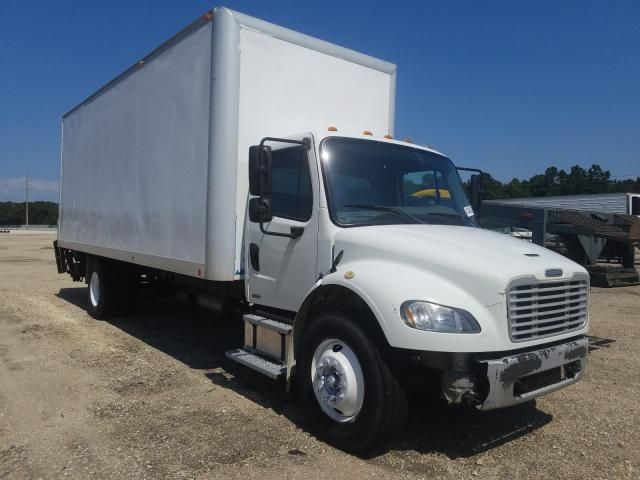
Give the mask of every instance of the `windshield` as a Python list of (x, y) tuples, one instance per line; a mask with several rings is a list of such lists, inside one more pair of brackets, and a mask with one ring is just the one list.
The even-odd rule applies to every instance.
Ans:
[(341, 226), (351, 226), (419, 223), (472, 226), (476, 225), (472, 210), (467, 199), (459, 176), (452, 162), (444, 156), (410, 147), (383, 142), (336, 137), (329, 137), (321, 143), (321, 158), (332, 221)]

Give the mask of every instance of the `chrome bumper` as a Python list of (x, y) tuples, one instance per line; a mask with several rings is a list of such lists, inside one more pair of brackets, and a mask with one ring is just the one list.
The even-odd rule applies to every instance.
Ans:
[(501, 358), (480, 361), (486, 365), (489, 388), (488, 395), (482, 404), (477, 407), (481, 410), (489, 410), (506, 407), (527, 401), (539, 396), (550, 393), (577, 382), (583, 377), (586, 366), (588, 347), (588, 339), (584, 337), (564, 344)]

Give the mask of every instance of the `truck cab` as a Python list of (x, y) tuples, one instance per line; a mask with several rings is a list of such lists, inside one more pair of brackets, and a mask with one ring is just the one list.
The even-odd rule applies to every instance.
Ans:
[[(263, 328), (255, 315), (249, 315), (245, 348), (230, 353), (230, 357), (250, 366), (246, 354), (278, 356), (289, 379), (294, 371), (302, 395), (316, 400), (322, 412), (337, 424), (363, 434), (351, 425), (368, 406), (365, 399), (381, 393), (368, 391), (376, 362), (387, 362), (391, 384), (408, 380), (401, 372), (436, 373), (441, 394), (448, 403), (472, 405), (484, 411), (517, 404), (577, 382), (585, 371), (587, 347), (589, 276), (581, 266), (540, 246), (480, 228), (456, 168), (449, 158), (429, 148), (370, 134), (350, 135), (331, 130), (262, 141), (251, 149), (249, 164), (250, 189), (244, 246), (247, 301), (262, 306), (264, 318), (292, 318), (291, 351), (260, 339)], [(355, 440), (336, 436), (347, 447)], [(341, 330), (347, 324), (363, 335)], [(381, 358), (364, 360), (373, 351)], [(385, 408), (404, 401), (394, 398)], [(370, 350), (359, 343), (366, 337)]]

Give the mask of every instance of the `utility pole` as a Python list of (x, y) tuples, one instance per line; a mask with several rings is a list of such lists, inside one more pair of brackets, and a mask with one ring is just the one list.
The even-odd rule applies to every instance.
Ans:
[(29, 176), (27, 171), (26, 176), (26, 200), (25, 205), (26, 217), (25, 228), (28, 229), (29, 227)]

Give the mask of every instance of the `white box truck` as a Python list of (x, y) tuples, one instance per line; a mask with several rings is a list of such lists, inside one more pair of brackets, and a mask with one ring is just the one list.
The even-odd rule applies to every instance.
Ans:
[(244, 344), (226, 354), (229, 358), (293, 387), (318, 419), (318, 433), (336, 446), (352, 451), (370, 448), (401, 426), (407, 411), (406, 393), (418, 382), (430, 378), (446, 401), (488, 410), (517, 404), (577, 382), (586, 370), (589, 278), (584, 268), (546, 249), (478, 228), (473, 207), (479, 205), (479, 176), (474, 176), (470, 205), (454, 163), (446, 156), (429, 148), (393, 139), (396, 65), (225, 9), (215, 8), (63, 116), (59, 231), (55, 247), (58, 270), (88, 284), (88, 312), (98, 320), (127, 313), (142, 283), (186, 293), (194, 303), (217, 312), (240, 312), (245, 324)]

